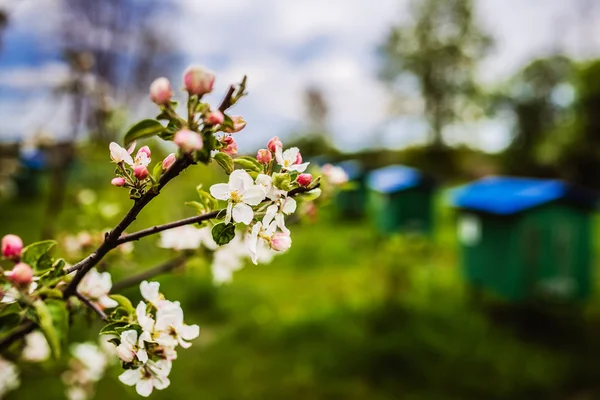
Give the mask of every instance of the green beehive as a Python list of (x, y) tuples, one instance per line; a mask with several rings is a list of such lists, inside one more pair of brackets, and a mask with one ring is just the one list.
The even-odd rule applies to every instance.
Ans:
[(433, 206), (434, 186), (431, 180), (415, 169), (400, 165), (393, 165), (370, 172), (367, 183), (370, 213), (379, 232), (383, 234), (391, 234), (397, 232), (413, 232), (431, 234), (433, 227)]
[(335, 198), (336, 207), (341, 216), (348, 218), (357, 218), (363, 216), (365, 212), (366, 199), (365, 176), (362, 166), (358, 161), (348, 160), (338, 164), (344, 171), (348, 177), (349, 184), (347, 188), (338, 192)]
[(497, 177), (488, 177), (458, 189), (453, 194), (453, 204), (460, 209), (458, 227), (464, 273), (468, 281), (473, 287), (487, 289), (509, 300), (516, 301), (530, 300), (536, 298), (550, 298), (556, 300), (583, 300), (589, 295), (592, 263), (592, 213), (596, 204), (596, 196), (592, 193), (556, 180), (549, 180)]

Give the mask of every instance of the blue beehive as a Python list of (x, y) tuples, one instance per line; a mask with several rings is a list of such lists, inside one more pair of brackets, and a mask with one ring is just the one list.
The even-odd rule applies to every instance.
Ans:
[(418, 170), (401, 165), (391, 165), (371, 172), (368, 177), (367, 184), (369, 195), (369, 208), (378, 229), (382, 233), (387, 234), (400, 231), (420, 232), (428, 234), (432, 232), (433, 224), (433, 206), (434, 186), (432, 181)]
[(454, 190), (452, 198), (453, 205), (461, 209), (459, 217), (459, 237), (461, 242), (463, 267), (468, 281), (475, 286), (489, 289), (511, 300), (522, 300), (540, 296), (551, 296), (566, 299), (583, 299), (589, 294), (592, 253), (592, 240), (591, 217), (597, 198), (594, 193), (557, 180), (530, 179), (506, 177), (489, 177)]

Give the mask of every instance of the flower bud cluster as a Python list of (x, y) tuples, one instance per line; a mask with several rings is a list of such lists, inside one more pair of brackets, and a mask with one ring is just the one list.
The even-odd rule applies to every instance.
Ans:
[(116, 143), (112, 142), (109, 146), (111, 160), (117, 164), (116, 177), (111, 180), (112, 185), (118, 187), (125, 187), (129, 188), (131, 194), (134, 198), (146, 192), (148, 188), (152, 183), (152, 178), (148, 169), (151, 162), (151, 151), (148, 146), (144, 146), (139, 149), (134, 157), (132, 157), (136, 145), (135, 141), (127, 150)]
[(7, 234), (1, 240), (1, 248), (3, 257), (13, 264), (13, 268), (4, 272), (4, 279), (8, 282), (9, 287), (0, 287), (0, 294), (3, 303), (8, 303), (16, 301), (20, 297), (35, 289), (34, 276), (34, 271), (31, 266), (21, 261), (23, 250), (23, 242), (20, 237), (12, 234)]

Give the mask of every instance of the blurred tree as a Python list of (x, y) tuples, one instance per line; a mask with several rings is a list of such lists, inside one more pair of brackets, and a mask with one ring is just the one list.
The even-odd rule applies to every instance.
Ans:
[(130, 105), (140, 98), (140, 94), (146, 93), (152, 77), (166, 75), (173, 66), (174, 50), (164, 33), (156, 28), (156, 19), (158, 14), (173, 6), (172, 2), (142, 2), (134, 0), (107, 0), (101, 1), (65, 0), (65, 22), (62, 26), (62, 33), (65, 57), (71, 67), (73, 80), (65, 86), (73, 101), (73, 138), (82, 127), (86, 127), (94, 141), (103, 142), (114, 140), (116, 135), (114, 120), (118, 117), (118, 103)]
[(509, 174), (541, 176), (555, 176), (559, 174), (555, 167), (557, 159), (569, 135), (568, 126), (571, 120), (574, 89), (572, 84), (574, 67), (570, 59), (560, 54), (546, 58), (535, 60), (522, 69), (512, 78), (502, 94), (496, 96), (495, 109), (500, 113), (509, 113), (514, 121), (513, 140), (504, 153), (502, 159), (502, 169)]
[(294, 137), (290, 146), (300, 147), (304, 157), (325, 156), (335, 156), (340, 153), (334, 146), (331, 139), (328, 124), (328, 119), (329, 109), (325, 98), (321, 89), (315, 86), (311, 86), (306, 89), (304, 93), (304, 100), (306, 116), (303, 120), (308, 122), (301, 132)]
[(600, 168), (600, 60), (595, 60), (579, 67), (576, 71), (575, 79), (576, 97), (573, 107), (574, 117), (571, 129), (572, 133), (569, 137), (569, 141), (562, 150), (556, 164), (561, 166), (564, 178), (583, 185), (600, 189), (600, 177), (597, 172)]
[(381, 76), (397, 93), (406, 91), (407, 87), (417, 83), (420, 96), (424, 103), (422, 111), (430, 126), (433, 147), (439, 148), (444, 147), (443, 128), (456, 121), (464, 120), (474, 113), (478, 91), (473, 75), (477, 63), (485, 54), (491, 43), (491, 39), (478, 26), (474, 18), (472, 0), (413, 0), (410, 4), (410, 19), (392, 28), (382, 49), (383, 61)]

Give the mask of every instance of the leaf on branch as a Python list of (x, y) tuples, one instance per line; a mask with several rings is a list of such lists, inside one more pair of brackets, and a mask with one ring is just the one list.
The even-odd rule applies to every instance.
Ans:
[(137, 123), (131, 127), (129, 129), (125, 135), (124, 140), (124, 145), (127, 146), (134, 141), (140, 139), (150, 137), (157, 135), (162, 132), (165, 131), (165, 127), (161, 123), (156, 120), (152, 119), (146, 119)]
[(263, 165), (258, 162), (257, 160), (252, 157), (248, 156), (242, 156), (233, 160), (234, 163), (243, 169), (249, 172), (251, 171), (258, 172), (263, 172)]
[(58, 243), (53, 240), (42, 241), (33, 243), (24, 248), (22, 254), (22, 261), (30, 266), (37, 272), (44, 269), (48, 269), (52, 267), (52, 263), (51, 259), (48, 254), (51, 249)]
[(224, 245), (230, 242), (235, 236), (235, 225), (230, 223), (226, 225), (223, 221), (214, 225), (211, 232), (214, 240), (218, 245)]
[(274, 173), (273, 176), (273, 185), (280, 189), (284, 190), (289, 191), (292, 189), (291, 182), (291, 178), (289, 174), (285, 173)]
[(34, 307), (39, 320), (39, 325), (46, 338), (53, 355), (56, 359), (60, 358), (62, 346), (66, 343), (68, 330), (68, 312), (66, 308), (66, 303), (62, 301), (52, 300), (46, 300), (45, 302), (41, 300), (34, 301)]
[(135, 309), (132, 304), (130, 300), (126, 297), (121, 295), (116, 294), (112, 294), (108, 296), (117, 302), (121, 307), (125, 308), (128, 312), (133, 313), (135, 312)]
[(232, 158), (229, 155), (222, 152), (218, 152), (214, 155), (214, 159), (217, 163), (225, 172), (228, 175), (232, 173), (234, 169), (234, 166)]
[(113, 322), (106, 325), (100, 330), (99, 334), (102, 335), (113, 335), (120, 336), (120, 333), (126, 329), (123, 329), (127, 327), (130, 325), (129, 322), (125, 321), (116, 321), (118, 322)]
[(309, 202), (313, 201), (320, 197), (320, 196), (322, 192), (320, 188), (316, 188), (309, 191), (302, 193), (298, 194), (297, 198), (300, 200), (304, 201)]

